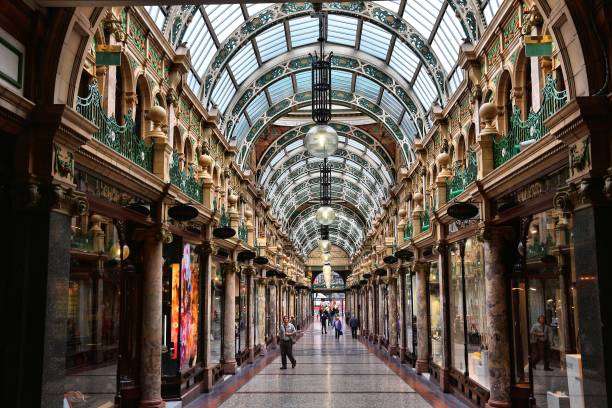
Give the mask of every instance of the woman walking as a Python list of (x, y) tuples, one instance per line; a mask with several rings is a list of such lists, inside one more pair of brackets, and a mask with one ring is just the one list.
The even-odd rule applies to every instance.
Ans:
[(342, 322), (340, 318), (340, 316), (336, 316), (334, 321), (333, 324), (333, 325), (335, 329), (335, 338), (338, 339), (339, 339), (340, 336), (343, 335), (342, 329), (343, 327)]

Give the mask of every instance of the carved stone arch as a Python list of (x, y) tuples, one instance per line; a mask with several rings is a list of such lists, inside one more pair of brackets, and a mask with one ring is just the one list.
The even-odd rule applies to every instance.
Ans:
[(512, 94), (513, 90), (512, 76), (510, 71), (505, 70), (501, 73), (495, 94), (495, 101), (497, 108), (497, 127), (501, 135), (509, 131), (512, 114), (513, 106)]
[(185, 138), (184, 145), (183, 154), (184, 152), (185, 163), (190, 165), (195, 163), (194, 162), (194, 156), (195, 158), (194, 150), (195, 142), (188, 134)]
[(148, 118), (148, 111), (152, 106), (153, 95), (145, 75), (143, 74), (138, 77), (136, 81), (136, 86), (134, 102), (134, 110), (133, 114), (135, 126), (142, 138), (151, 128), (153, 123)]

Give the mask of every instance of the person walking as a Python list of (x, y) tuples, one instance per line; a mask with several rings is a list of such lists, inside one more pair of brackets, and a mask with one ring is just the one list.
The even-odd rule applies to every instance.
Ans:
[(323, 310), (321, 314), (320, 321), (321, 321), (322, 333), (327, 334), (327, 326), (329, 318), (329, 314), (328, 314), (327, 310)]
[(349, 321), (349, 325), (351, 329), (351, 332), (352, 338), (357, 338), (357, 330), (359, 326), (359, 322), (357, 318), (358, 317), (352, 316)]
[(338, 339), (339, 339), (342, 334), (343, 336), (342, 327), (342, 322), (339, 316), (336, 315), (333, 325), (334, 325), (335, 333), (335, 338)]
[(536, 369), (536, 365), (540, 360), (544, 360), (544, 371), (553, 371), (550, 367), (550, 351), (551, 329), (546, 323), (545, 315), (541, 314), (536, 322), (532, 327), (530, 331), (532, 338), (532, 346), (533, 354), (532, 361), (533, 369)]
[(280, 343), (281, 359), (282, 365), (280, 369), (287, 369), (287, 357), (291, 361), (293, 369), (296, 365), (296, 361), (292, 353), (292, 348), (297, 332), (293, 324), (289, 322), (289, 318), (285, 315), (283, 318), (283, 323), (280, 327)]

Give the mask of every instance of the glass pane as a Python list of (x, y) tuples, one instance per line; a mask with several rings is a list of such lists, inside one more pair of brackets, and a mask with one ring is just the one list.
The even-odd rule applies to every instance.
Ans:
[(274, 105), (293, 94), (293, 86), (292, 82), (291, 77), (286, 77), (269, 86), (268, 90), (273, 104)]
[(331, 14), (328, 18), (328, 35), (327, 40), (332, 43), (336, 43), (354, 47), (355, 43), (357, 27), (357, 19), (350, 17)]
[(264, 92), (261, 92), (252, 100), (246, 108), (246, 110), (252, 123), (255, 123), (260, 116), (269, 108), (268, 102), (266, 96)]
[(368, 22), (364, 22), (363, 25), (360, 46), (360, 50), (383, 60), (385, 61), (391, 38), (392, 35), (388, 32)]
[(253, 46), (249, 43), (242, 48), (229, 62), (229, 66), (233, 74), (236, 81), (239, 85), (251, 74), (259, 67), (254, 53)]
[(426, 38), (429, 38), (434, 25), (442, 7), (447, 2), (444, 0), (429, 0), (425, 2), (417, 0), (407, 0), (404, 12), (402, 17), (406, 20)]
[(396, 40), (389, 64), (389, 66), (395, 70), (407, 81), (411, 81), (420, 60), (409, 47), (399, 40)]
[(212, 280), (211, 284), (212, 288), (211, 317), (210, 351), (211, 364), (215, 364), (220, 363), (222, 334), (222, 313), (223, 297), (222, 280), (223, 274), (221, 270), (221, 264), (214, 262), (212, 265)]
[(291, 44), (293, 48), (308, 44), (314, 43), (317, 41), (319, 32), (318, 25), (318, 20), (309, 16), (299, 18), (290, 20), (289, 24), (290, 28)]
[(236, 89), (233, 84), (228, 72), (226, 68), (222, 74), (212, 93), (211, 98), (213, 102), (217, 104), (218, 108), (221, 113), (224, 113), (231, 99), (235, 93)]
[(441, 365), (443, 361), (442, 325), (442, 312), (440, 302), (440, 280), (438, 264), (437, 262), (432, 262), (430, 267), (429, 282), (429, 291), (430, 315), (430, 334), (432, 350), (432, 360), (436, 365)]
[(205, 10), (208, 16), (214, 31), (220, 43), (223, 43), (244, 21), (243, 15), (239, 4), (217, 4), (215, 5), (209, 5), (205, 6)]
[(461, 272), (461, 258), (458, 244), (454, 243), (450, 247), (449, 290), (450, 327), (451, 359), (451, 366), (463, 373), (466, 369), (465, 362), (465, 341), (463, 299), (463, 292)]
[(285, 38), (284, 25), (282, 24), (277, 24), (256, 37), (256, 41), (262, 61), (263, 63), (287, 51), (287, 46)]
[(465, 270), (467, 315), (468, 331), (467, 335), (468, 359), (468, 368), (469, 376), (483, 387), (489, 389), (488, 343), (488, 334), (486, 319), (486, 304), (485, 283), (483, 253), (483, 246), (481, 242), (476, 239), (471, 238), (466, 240), (465, 247)]

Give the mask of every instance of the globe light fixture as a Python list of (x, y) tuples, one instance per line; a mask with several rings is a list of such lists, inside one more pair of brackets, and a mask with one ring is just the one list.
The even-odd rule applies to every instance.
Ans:
[(326, 158), (335, 153), (338, 147), (338, 136), (335, 130), (331, 126), (324, 124), (316, 124), (307, 133), (304, 140), (305, 147), (311, 156), (318, 158)]
[(331, 255), (328, 253), (323, 253), (322, 256), (322, 261), (326, 263), (330, 261), (331, 259)]
[(324, 225), (330, 225), (335, 219), (336, 215), (334, 210), (332, 207), (323, 205), (325, 206), (320, 206), (316, 213), (316, 219), (319, 224)]
[(319, 249), (323, 252), (329, 252), (331, 249), (331, 245), (330, 241), (326, 239), (323, 239), (319, 241)]

